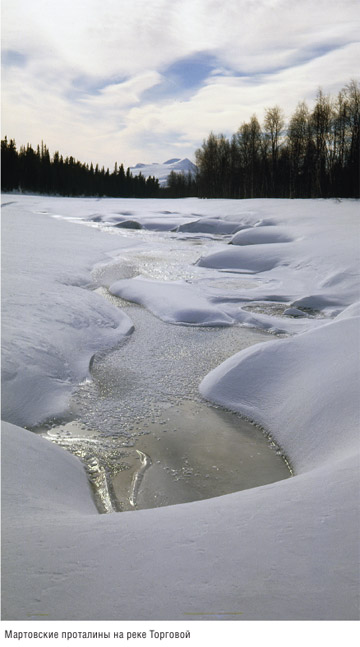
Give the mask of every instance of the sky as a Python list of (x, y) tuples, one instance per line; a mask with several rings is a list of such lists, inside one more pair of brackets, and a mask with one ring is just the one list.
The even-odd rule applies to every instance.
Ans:
[(255, 113), (262, 123), (266, 109), (278, 104), (289, 118), (299, 101), (306, 100), (311, 107), (319, 88), (333, 96), (352, 79), (359, 79), (360, 41), (360, 0), (170, 0), (2, 0), (2, 137), (14, 138), (17, 145), (46, 143), (52, 155), (57, 149), (63, 156), (72, 155), (77, 159), (113, 169), (115, 161), (131, 167), (137, 163), (161, 162), (173, 157), (195, 159), (195, 151), (211, 131), (229, 136)]

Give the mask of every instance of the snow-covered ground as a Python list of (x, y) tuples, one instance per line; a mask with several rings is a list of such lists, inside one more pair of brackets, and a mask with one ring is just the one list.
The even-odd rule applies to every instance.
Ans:
[[(359, 400), (359, 243), (357, 202), (328, 200), (95, 200), (3, 195), (3, 419), (2, 461), (3, 521), (3, 618), (57, 620), (178, 620), (201, 619), (282, 620), (354, 620), (358, 618), (359, 466), (358, 456)], [(89, 363), (96, 350), (113, 346), (132, 333), (132, 324), (127, 315), (93, 290), (102, 285), (113, 294), (141, 304), (169, 325), (248, 326), (282, 334), (283, 338), (259, 344), (234, 355), (203, 378), (199, 388), (205, 398), (239, 412), (268, 429), (288, 455), (295, 470), (294, 478), (204, 501), (120, 514), (98, 515), (90, 497), (87, 481), (78, 460), (23, 428), (66, 413), (71, 390), (89, 375)]]

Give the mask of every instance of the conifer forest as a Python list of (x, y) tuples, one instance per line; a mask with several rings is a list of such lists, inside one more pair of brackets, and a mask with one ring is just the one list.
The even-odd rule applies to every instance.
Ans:
[(262, 125), (255, 114), (232, 135), (210, 133), (196, 153), (197, 177), (174, 172), (169, 175), (166, 187), (161, 187), (156, 177), (133, 176), (129, 168), (125, 171), (123, 164), (116, 163), (112, 172), (98, 165), (78, 162), (72, 156), (64, 158), (57, 150), (52, 157), (44, 142), (35, 149), (29, 144), (17, 149), (15, 141), (6, 137), (1, 141), (2, 163), (2, 191), (18, 191), (71, 196), (96, 196), (149, 198), (156, 197), (247, 198), (298, 198), (359, 197), (360, 115), (360, 85), (353, 79), (333, 98), (319, 90), (311, 109), (304, 101), (300, 102), (288, 121), (281, 107), (277, 105), (266, 109)]

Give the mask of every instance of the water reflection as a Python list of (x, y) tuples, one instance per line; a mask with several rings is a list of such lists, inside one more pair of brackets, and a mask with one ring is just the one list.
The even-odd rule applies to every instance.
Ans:
[(102, 435), (100, 431), (87, 429), (82, 423), (75, 421), (47, 429), (37, 429), (43, 436), (79, 457), (83, 463), (91, 485), (99, 512), (104, 513), (158, 507), (218, 496), (240, 490), (259, 486), (289, 477), (291, 473), (285, 457), (273, 441), (265, 436), (261, 429), (235, 414), (199, 401), (186, 400), (176, 405), (165, 406), (155, 420), (144, 419), (137, 424), (130, 438), (119, 435), (111, 437)]

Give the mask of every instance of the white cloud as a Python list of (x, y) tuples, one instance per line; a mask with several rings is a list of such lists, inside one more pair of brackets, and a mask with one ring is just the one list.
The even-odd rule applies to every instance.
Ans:
[[(359, 11), (358, 0), (316, 0), (224, 0), (221, 4), (213, 0), (83, 0), (3, 0), (3, 48), (23, 55), (25, 64), (5, 68), (3, 79), (3, 133), (16, 138), (18, 145), (30, 141), (35, 145), (43, 138), (52, 152), (56, 149), (81, 159), (111, 166), (116, 159), (128, 165), (171, 157), (173, 151), (190, 157), (210, 130), (217, 132), (232, 132), (255, 111), (261, 120), (265, 106), (280, 104), (288, 114), (300, 99), (313, 97), (319, 85), (333, 94), (357, 74)], [(170, 97), (155, 102), (143, 101), (142, 95), (161, 81), (164, 70), (177, 60), (193, 55), (204, 51), (217, 59), (218, 69), (184, 101)]]

